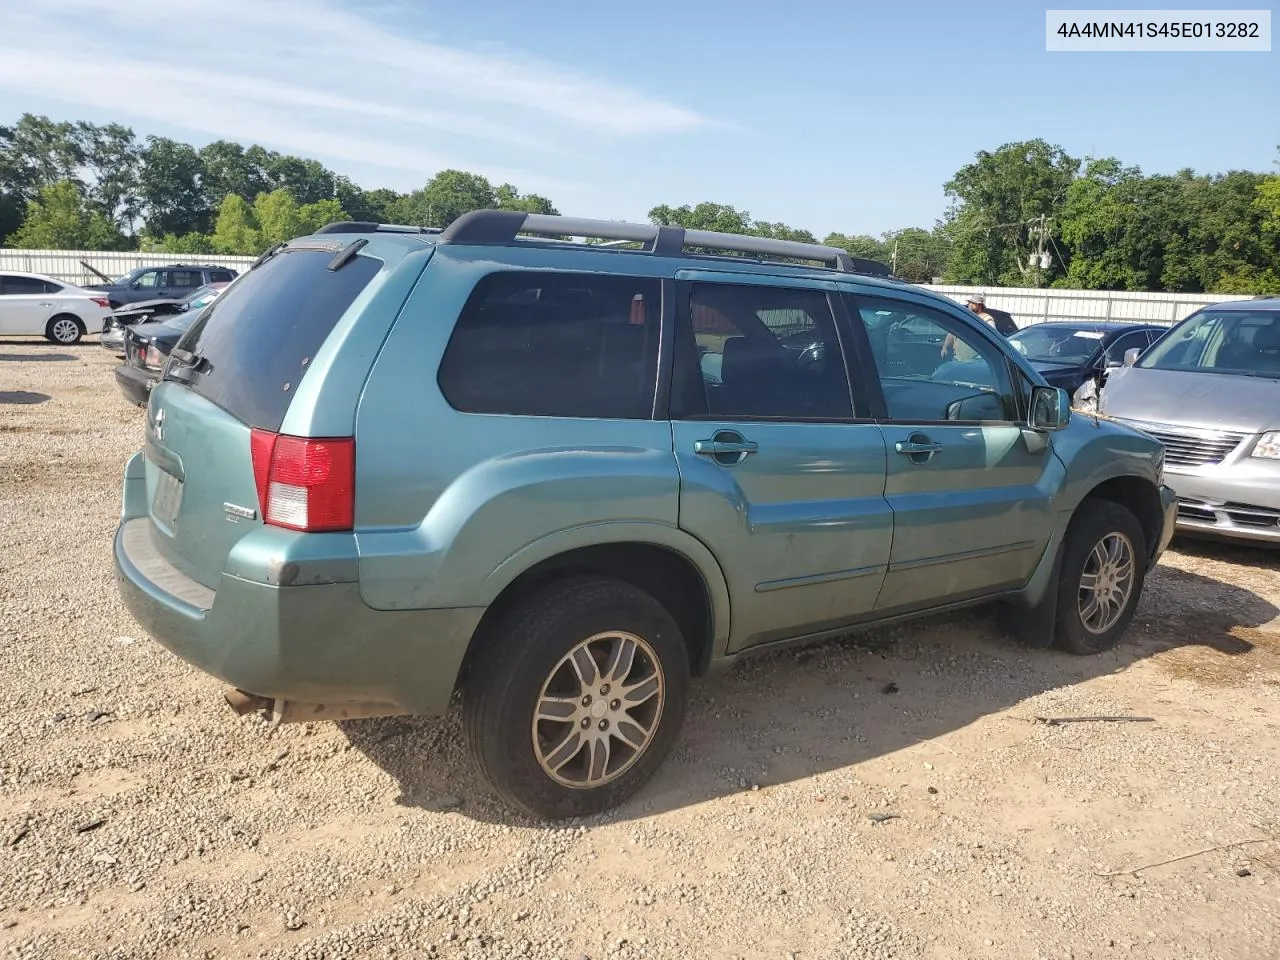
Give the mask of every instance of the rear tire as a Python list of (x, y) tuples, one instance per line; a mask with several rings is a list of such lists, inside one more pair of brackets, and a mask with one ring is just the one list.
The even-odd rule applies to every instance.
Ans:
[(1142, 525), (1130, 510), (1112, 501), (1090, 499), (1081, 505), (1068, 530), (1062, 562), (1056, 617), (1055, 644), (1058, 648), (1079, 655), (1095, 654), (1113, 648), (1119, 641), (1131, 621), (1140, 598), (1146, 573), (1147, 549)]
[(468, 745), (482, 775), (503, 799), (539, 818), (557, 819), (590, 815), (616, 806), (635, 793), (665, 759), (679, 734), (686, 708), (691, 671), (685, 641), (672, 615), (650, 595), (622, 581), (584, 576), (556, 583), (519, 603), (481, 636), (464, 694), (462, 719)]
[(76, 316), (69, 314), (61, 314), (55, 316), (47, 322), (45, 334), (46, 338), (55, 343), (62, 345), (72, 345), (78, 342), (86, 333), (86, 329), (82, 321)]

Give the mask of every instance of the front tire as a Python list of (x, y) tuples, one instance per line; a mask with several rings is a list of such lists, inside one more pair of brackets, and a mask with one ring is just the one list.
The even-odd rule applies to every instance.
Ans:
[(464, 694), (463, 724), (468, 744), (482, 775), (502, 798), (539, 818), (558, 819), (590, 815), (616, 806), (635, 793), (665, 759), (679, 733), (686, 709), (690, 672), (686, 642), (670, 613), (652, 596), (622, 581), (580, 576), (539, 591), (515, 607), (482, 636)]
[(1145, 580), (1147, 549), (1142, 526), (1132, 512), (1117, 503), (1104, 500), (1087, 500), (1081, 506), (1068, 531), (1060, 577), (1054, 644), (1062, 650), (1081, 655), (1095, 654), (1112, 648), (1118, 643), (1133, 617)]
[(70, 314), (61, 314), (50, 319), (45, 330), (46, 338), (55, 343), (62, 345), (72, 345), (79, 342), (86, 332), (84, 325), (80, 319)]

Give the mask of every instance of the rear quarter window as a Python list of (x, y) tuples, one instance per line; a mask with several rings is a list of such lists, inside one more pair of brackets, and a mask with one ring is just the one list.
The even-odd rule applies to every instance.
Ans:
[(479, 282), (460, 315), (441, 362), (437, 382), (451, 406), (462, 412), (553, 417), (650, 419), (653, 409), (659, 336), (661, 285), (657, 279), (530, 271), (492, 273)]
[(282, 251), (232, 285), (204, 309), (177, 346), (199, 358), (189, 364), (176, 361), (166, 368), (165, 379), (180, 382), (251, 426), (278, 432), (295, 390), (311, 361), (342, 316), (382, 267), (382, 261), (358, 254), (336, 271), (328, 270), (334, 251), (301, 248)]

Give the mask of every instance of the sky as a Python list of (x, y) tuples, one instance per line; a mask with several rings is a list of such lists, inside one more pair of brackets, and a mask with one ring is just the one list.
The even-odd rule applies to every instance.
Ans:
[[(623, 4), (601, 0), (364, 0), (0, 0), (0, 125), (30, 111), (60, 120), (127, 123), (140, 135), (170, 136), (198, 145), (224, 138), (315, 158), (367, 188), (417, 189), (441, 168), (462, 168), (548, 196), (565, 215), (640, 220), (657, 204), (721, 203), (816, 233), (878, 233), (906, 226), (930, 227), (948, 206), (942, 185), (979, 151), (1039, 136), (1077, 156), (1114, 156), (1147, 172), (1273, 170), (1280, 141), (1280, 43), (1269, 53), (1046, 53), (1044, 4), (1024, 2), (921, 2), (662, 0)], [(1123, 6), (1233, 9), (1250, 3), (1164, 3)]]

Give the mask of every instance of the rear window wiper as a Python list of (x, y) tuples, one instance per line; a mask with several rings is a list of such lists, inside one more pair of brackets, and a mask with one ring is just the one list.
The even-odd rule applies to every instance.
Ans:
[(193, 374), (210, 371), (212, 366), (207, 359), (197, 350), (193, 351), (177, 347), (174, 347), (170, 352), (170, 362), (167, 368), (172, 369), (176, 368), (180, 369), (185, 368), (188, 374)]

